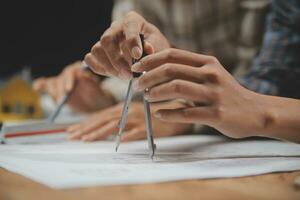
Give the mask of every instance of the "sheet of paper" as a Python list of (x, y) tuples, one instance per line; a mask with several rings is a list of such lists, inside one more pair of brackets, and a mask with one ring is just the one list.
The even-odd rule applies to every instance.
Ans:
[(181, 136), (166, 138), (156, 139), (158, 149), (153, 161), (148, 157), (147, 145), (147, 141), (140, 141), (121, 144), (120, 148), (120, 152), (114, 152), (114, 142), (108, 141), (103, 141), (94, 143), (68, 142), (57, 144), (31, 145), (0, 145), (0, 166), (17, 173), (21, 174), (34, 180), (54, 188), (66, 188), (83, 187), (100, 185), (132, 184), (203, 178), (216, 178), (245, 176), (280, 171), (291, 171), (300, 169), (300, 145), (290, 143), (271, 140), (230, 140), (220, 136), (205, 136)]

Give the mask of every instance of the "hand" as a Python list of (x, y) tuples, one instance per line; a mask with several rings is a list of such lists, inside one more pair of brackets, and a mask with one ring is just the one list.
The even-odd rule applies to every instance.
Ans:
[[(71, 140), (75, 140), (92, 141), (105, 139), (109, 136), (117, 132), (118, 132), (118, 125), (120, 118), (121, 112), (124, 104), (119, 104), (114, 106), (98, 112), (94, 114), (83, 122), (69, 127), (67, 130), (70, 134), (69, 137)], [(122, 136), (122, 141), (128, 141), (142, 139), (146, 137), (146, 132), (144, 118), (144, 113), (143, 104), (140, 102), (132, 102), (130, 105), (127, 119), (124, 132)], [(160, 120), (152, 117), (152, 123), (153, 133), (155, 137), (160, 137), (181, 134), (191, 128), (190, 124), (167, 123)], [(160, 108), (177, 108), (183, 105), (176, 102), (171, 102), (173, 103), (154, 105), (156, 106), (151, 106), (151, 110), (154, 111)]]
[(170, 122), (200, 123), (213, 127), (228, 136), (236, 138), (245, 137), (254, 133), (258, 133), (267, 123), (264, 117), (264, 103), (260, 95), (243, 88), (223, 67), (216, 58), (212, 57), (176, 49), (168, 49), (158, 53), (147, 56), (132, 66), (132, 70), (139, 72), (148, 71), (137, 80), (134, 85), (136, 90), (142, 90), (149, 89), (145, 97), (150, 101), (163, 101), (173, 99), (183, 99), (194, 102), (194, 105), (183, 108), (175, 109), (162, 109), (156, 112), (155, 116), (159, 119)]
[[(88, 72), (81, 70), (81, 62), (75, 62), (64, 69), (58, 76), (47, 78), (40, 78), (34, 81), (33, 85), (33, 89), (38, 92), (45, 92), (49, 94), (55, 102), (59, 101), (65, 93), (71, 91), (73, 87), (75, 87), (69, 100), (67, 103), (74, 111), (83, 112), (91, 112), (113, 104), (114, 100), (112, 96), (105, 90), (101, 89), (100, 84), (98, 78)], [(76, 86), (74, 85), (76, 81)]]
[(99, 42), (96, 43), (92, 48), (90, 53), (85, 56), (85, 61), (93, 70), (96, 73), (108, 76), (116, 76), (123, 79), (129, 79), (131, 76), (131, 72), (130, 67), (132, 63), (131, 58), (139, 59), (142, 55), (142, 46), (139, 34), (143, 33), (145, 38), (144, 43), (144, 49), (147, 54), (157, 52), (170, 46), (167, 40), (156, 27), (148, 22), (140, 15), (134, 12), (130, 12), (123, 18), (112, 23), (102, 36)]

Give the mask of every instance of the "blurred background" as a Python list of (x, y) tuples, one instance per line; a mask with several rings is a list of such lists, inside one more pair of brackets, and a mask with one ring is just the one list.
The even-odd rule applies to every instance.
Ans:
[(29, 119), (39, 119), (47, 116), (47, 110), (51, 113), (55, 107), (55, 105), (48, 96), (44, 101), (41, 96), (32, 90), (31, 85), (33, 79), (42, 76), (50, 76), (57, 75), (67, 65), (77, 60), (81, 60), (90, 49), (95, 42), (98, 41), (104, 30), (108, 28), (111, 22), (111, 16), (113, 4), (113, 0), (92, 0), (88, 1), (72, 0), (65, 1), (9, 1), (1, 2), (0, 9), (0, 23), (1, 27), (0, 32), (0, 122), (21, 121)]
[[(111, 20), (120, 19), (130, 11), (134, 10), (141, 14), (147, 21), (155, 25), (163, 33), (173, 46), (195, 52), (216, 56), (227, 70), (235, 74), (242, 74), (248, 69), (260, 48), (264, 28), (265, 16), (268, 11), (270, 0), (157, 0), (153, 1), (145, 0), (91, 0), (87, 1), (73, 0), (58, 1), (4, 1), (0, 5), (0, 121), (32, 119), (37, 119), (45, 117), (55, 109), (56, 104), (52, 102), (50, 107), (48, 106), (51, 99), (48, 94), (48, 100), (40, 99), (47, 94), (39, 94), (32, 89), (31, 84), (34, 79), (40, 77), (48, 77), (58, 75), (65, 66), (82, 59), (91, 48), (100, 38), (103, 32), (110, 26)], [(109, 91), (113, 94), (116, 84), (112, 84)]]
[(4, 78), (12, 75), (18, 72), (25, 66), (29, 66), (34, 77), (55, 75), (59, 73), (64, 66), (82, 58), (90, 49), (93, 44), (98, 40), (105, 29), (110, 25), (113, 0), (92, 0), (88, 1), (72, 0), (65, 1), (5, 1), (0, 4), (0, 23), (1, 27), (0, 36), (0, 78)]

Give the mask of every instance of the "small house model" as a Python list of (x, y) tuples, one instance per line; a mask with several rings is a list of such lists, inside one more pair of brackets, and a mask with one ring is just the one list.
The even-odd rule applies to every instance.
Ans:
[(0, 122), (9, 121), (17, 121), (29, 119), (37, 119), (42, 117), (42, 112), (40, 104), (40, 99), (38, 94), (32, 90), (29, 84), (20, 77), (16, 76), (9, 81), (0, 91)]

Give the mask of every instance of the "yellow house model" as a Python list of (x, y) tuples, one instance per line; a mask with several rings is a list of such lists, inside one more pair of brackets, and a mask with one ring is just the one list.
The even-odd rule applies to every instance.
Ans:
[(9, 81), (0, 91), (0, 122), (7, 121), (16, 121), (28, 119), (36, 119), (42, 117), (42, 112), (40, 104), (40, 100), (39, 95), (32, 90), (29, 84), (18, 76), (16, 76)]

